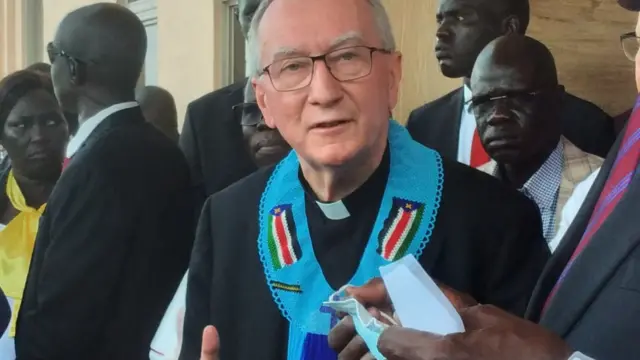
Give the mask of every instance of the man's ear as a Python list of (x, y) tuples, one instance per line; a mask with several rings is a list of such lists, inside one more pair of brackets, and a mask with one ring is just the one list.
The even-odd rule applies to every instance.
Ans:
[(69, 74), (70, 82), (74, 85), (78, 86), (83, 84), (85, 80), (85, 70), (82, 66), (77, 60), (72, 58), (67, 59), (69, 70)]
[(274, 120), (268, 104), (266, 93), (264, 89), (264, 84), (259, 79), (251, 78), (252, 85), (255, 93), (256, 98), (256, 102), (263, 116), (266, 125), (270, 128), (274, 129), (276, 128)]
[(389, 76), (389, 98), (390, 112), (397, 104), (400, 90), (400, 86), (402, 78), (403, 73), (402, 64), (402, 55), (399, 51), (391, 55), (393, 56), (390, 58), (391, 64)]
[(520, 20), (517, 16), (513, 15), (510, 15), (502, 21), (502, 28), (501, 30), (504, 35), (507, 35), (521, 32), (521, 25)]

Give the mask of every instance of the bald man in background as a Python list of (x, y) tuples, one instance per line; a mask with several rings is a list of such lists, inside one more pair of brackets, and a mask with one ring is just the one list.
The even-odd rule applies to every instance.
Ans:
[(135, 97), (135, 89), (146, 55), (146, 31), (137, 16), (125, 7), (111, 3), (99, 3), (74, 10), (64, 18), (47, 50), (52, 66), (51, 74), (56, 95), (62, 106), (78, 113), (81, 126), (68, 146), (66, 166), (48, 201), (47, 209), (42, 216), (17, 324), (16, 353), (19, 360), (87, 359), (96, 360), (131, 360), (148, 358), (149, 345), (164, 312), (187, 267), (192, 243), (194, 210), (192, 201), (188, 166), (180, 149), (145, 120)]
[(136, 99), (140, 105), (145, 119), (169, 138), (176, 143), (178, 142), (178, 130), (177, 111), (175, 101), (173, 97), (169, 91), (163, 88), (156, 86), (146, 86), (136, 92)]

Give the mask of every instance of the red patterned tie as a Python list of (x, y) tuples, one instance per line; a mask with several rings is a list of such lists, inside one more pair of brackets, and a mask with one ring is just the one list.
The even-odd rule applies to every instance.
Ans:
[(476, 129), (473, 136), (471, 149), (470, 162), (470, 166), (474, 168), (480, 167), (490, 161), (490, 157), (486, 152), (482, 145), (477, 129)]
[(619, 151), (614, 165), (611, 171), (594, 209), (593, 213), (581, 240), (575, 250), (546, 301), (543, 310), (543, 314), (565, 277), (575, 260), (587, 245), (597, 231), (614, 209), (626, 191), (637, 166), (640, 155), (640, 124), (639, 97), (630, 119)]

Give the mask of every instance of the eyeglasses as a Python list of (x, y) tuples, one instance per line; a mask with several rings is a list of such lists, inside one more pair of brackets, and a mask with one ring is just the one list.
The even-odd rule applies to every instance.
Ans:
[(61, 57), (78, 62), (87, 64), (88, 63), (96, 63), (95, 61), (82, 59), (71, 55), (61, 49), (52, 42), (47, 44), (47, 53), (50, 63), (53, 64), (55, 60), (59, 57)]
[(236, 119), (239, 118), (241, 119), (241, 126), (256, 126), (263, 122), (263, 117), (260, 109), (256, 102), (249, 102), (247, 103), (240, 103), (232, 106)]
[(47, 46), (47, 53), (50, 63), (53, 64), (57, 57), (63, 57), (68, 59), (72, 59), (73, 58), (64, 51), (60, 49), (53, 44), (53, 42), (49, 42)]
[(627, 58), (632, 61), (635, 61), (636, 55), (640, 47), (640, 39), (635, 32), (630, 32), (621, 35), (620, 38), (621, 45), (624, 53)]
[(468, 112), (472, 113), (475, 112), (482, 113), (490, 111), (493, 106), (495, 101), (503, 100), (508, 102), (512, 105), (520, 105), (524, 102), (530, 102), (534, 100), (536, 96), (542, 93), (542, 91), (510, 91), (497, 96), (487, 95), (483, 95), (474, 97), (465, 103), (468, 107)]
[(331, 74), (335, 79), (341, 82), (356, 80), (367, 76), (371, 73), (373, 53), (378, 52), (389, 54), (392, 52), (387, 50), (364, 46), (353, 46), (334, 50), (323, 55), (313, 56), (300, 56), (277, 60), (263, 69), (261, 74), (268, 73), (272, 84), (276, 90), (282, 92), (298, 90), (309, 86), (312, 80), (316, 61), (323, 61)]

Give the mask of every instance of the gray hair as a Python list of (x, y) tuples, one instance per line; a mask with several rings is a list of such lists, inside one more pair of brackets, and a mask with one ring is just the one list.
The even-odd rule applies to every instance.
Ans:
[[(248, 53), (250, 54), (247, 59), (249, 67), (251, 70), (250, 76), (255, 77), (259, 76), (263, 70), (260, 64), (261, 49), (258, 36), (260, 24), (268, 8), (275, 0), (262, 0), (252, 19), (248, 36)], [(381, 39), (383, 50), (396, 51), (396, 44), (389, 18), (385, 9), (380, 0), (366, 0), (371, 5), (377, 30)]]

